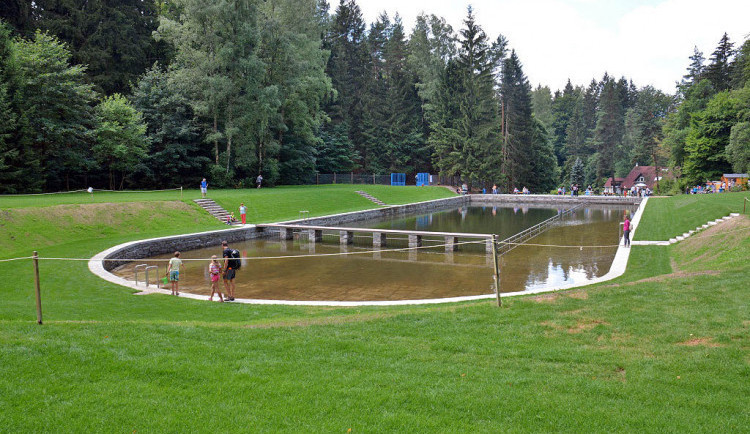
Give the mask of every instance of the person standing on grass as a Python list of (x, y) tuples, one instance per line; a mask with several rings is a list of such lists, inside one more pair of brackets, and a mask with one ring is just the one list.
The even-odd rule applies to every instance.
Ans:
[(259, 174), (256, 179), (257, 188), (260, 189), (262, 184), (263, 178), (261, 174)]
[(243, 204), (245, 203), (241, 203), (239, 209), (241, 220), (241, 221), (243, 225), (246, 224), (246, 206)]
[(218, 294), (220, 302), (224, 302), (223, 295), (219, 288), (219, 279), (221, 272), (221, 267), (217, 259), (217, 255), (212, 255), (211, 261), (209, 265), (209, 273), (211, 280), (211, 289), (212, 291), (210, 296), (209, 301), (213, 301), (214, 294)]
[(226, 300), (230, 301), (234, 301), (235, 289), (235, 284), (234, 280), (236, 276), (236, 272), (239, 260), (235, 258), (234, 250), (228, 247), (228, 241), (222, 241), (223, 253), (222, 255), (224, 259), (223, 270), (224, 270), (223, 277), (225, 289)]
[(168, 266), (167, 273), (169, 277), (171, 284), (171, 295), (179, 296), (179, 272), (182, 262), (180, 258), (180, 252), (176, 251), (173, 258), (170, 259)]
[(626, 247), (630, 247), (630, 238), (629, 240), (630, 232), (630, 222), (628, 214), (627, 216), (626, 214), (623, 226), (623, 232), (624, 246)]
[(207, 182), (205, 178), (203, 178), (200, 184), (200, 186), (202, 197), (203, 198), (205, 199), (207, 194)]

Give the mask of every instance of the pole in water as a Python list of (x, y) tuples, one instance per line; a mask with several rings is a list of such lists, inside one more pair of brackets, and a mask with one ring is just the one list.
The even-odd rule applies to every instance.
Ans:
[(38, 324), (42, 325), (42, 311), (41, 306), (40, 283), (39, 275), (38, 258), (38, 252), (34, 251), (32, 256), (33, 260), (35, 275), (35, 286), (36, 300), (37, 320)]
[(494, 274), (495, 286), (497, 302), (498, 307), (502, 306), (502, 304), (499, 287), (500, 281), (500, 277), (498, 260), (497, 253), (497, 235), (493, 233), (492, 238), (492, 248), (494, 267)]

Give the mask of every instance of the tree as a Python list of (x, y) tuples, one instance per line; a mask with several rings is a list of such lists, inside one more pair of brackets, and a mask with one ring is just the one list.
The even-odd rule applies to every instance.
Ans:
[(577, 96), (576, 91), (570, 81), (568, 80), (562, 92), (556, 91), (552, 103), (552, 140), (558, 165), (562, 165), (567, 157), (566, 141), (568, 125), (571, 117), (574, 113)]
[[(532, 116), (531, 97), (531, 88), (522, 68), (520, 61), (514, 50), (503, 65), (501, 92), (504, 116), (503, 123), (504, 130), (503, 137), (503, 172), (507, 179), (507, 190), (521, 186), (538, 186), (542, 175), (537, 176), (534, 171), (542, 165), (536, 163), (541, 160), (545, 160), (543, 141), (537, 129), (542, 127), (537, 126)], [(546, 165), (554, 169), (558, 166), (551, 161)], [(549, 178), (553, 185), (556, 180)]]
[[(256, 0), (223, 0), (209, 3), (198, 0), (175, 0), (182, 12), (178, 21), (163, 17), (156, 36), (172, 43), (177, 50), (174, 66), (171, 72), (171, 78), (189, 98), (194, 111), (206, 121), (206, 141), (213, 144), (213, 159), (216, 166), (223, 162), (223, 170), (215, 167), (211, 169), (215, 184), (228, 185), (233, 181), (235, 165), (234, 156), (245, 157), (244, 164), (262, 165), (260, 161), (247, 160), (246, 156), (253, 156), (254, 149), (242, 149), (252, 143), (266, 143), (269, 137), (269, 124), (273, 113), (277, 113), (281, 103), (276, 85), (266, 86), (263, 81), (266, 66), (258, 57), (259, 36), (257, 23), (258, 13)], [(219, 144), (224, 144), (224, 153), (220, 155)], [(239, 149), (233, 149), (236, 143)]]
[(52, 190), (70, 187), (71, 177), (80, 179), (81, 175), (93, 167), (88, 151), (93, 141), (94, 117), (90, 107), (95, 95), (90, 84), (86, 83), (85, 68), (79, 65), (71, 66), (69, 62), (71, 56), (65, 45), (54, 37), (37, 31), (32, 41), (18, 39), (14, 45), (15, 71), (17, 75), (12, 95), (14, 110), (18, 114), (15, 144), (21, 162), (26, 168), (21, 172), (33, 173), (27, 180), (29, 190), (36, 190), (43, 187)]
[(330, 53), (321, 48), (322, 42), (320, 38), (322, 29), (320, 5), (315, 0), (278, 0), (261, 4), (260, 12), (260, 36), (258, 56), (265, 66), (265, 73), (260, 84), (263, 89), (273, 90), (279, 105), (263, 104), (264, 110), (254, 109), (248, 123), (244, 125), (255, 151), (254, 156), (235, 166), (238, 176), (252, 178), (262, 173), (265, 181), (272, 185), (277, 182), (298, 183), (309, 178), (315, 169), (316, 149), (322, 142), (318, 134), (321, 125), (327, 119), (322, 107), (332, 90), (331, 80), (325, 75), (325, 65)]
[(570, 183), (573, 184), (584, 185), (585, 176), (584, 173), (584, 165), (580, 158), (576, 156), (576, 159), (572, 166), (570, 174)]
[(125, 180), (146, 157), (149, 143), (146, 134), (147, 127), (143, 121), (141, 114), (120, 93), (104, 98), (96, 108), (98, 125), (95, 131), (96, 143), (92, 149), (94, 155), (97, 160), (109, 172), (109, 189), (115, 189), (115, 171), (120, 173), (120, 190), (124, 187)]
[(36, 0), (32, 3), (32, 14), (35, 26), (52, 34), (68, 44), (71, 50), (73, 63), (87, 65), (87, 74), (95, 85), (96, 89), (106, 94), (127, 92), (140, 75), (157, 60), (166, 60), (165, 47), (152, 38), (152, 32), (158, 28), (158, 11), (154, 0), (121, 0), (117, 1), (97, 0)]
[(741, 105), (739, 98), (728, 91), (717, 93), (703, 110), (694, 114), (691, 120), (691, 127), (686, 138), (685, 150), (686, 154), (683, 167), (683, 174), (690, 183), (697, 183), (715, 179), (730, 169), (730, 165), (726, 158), (725, 148), (729, 142), (732, 127), (736, 124)]
[(622, 94), (619, 90), (615, 81), (605, 74), (602, 83), (602, 88), (599, 100), (599, 109), (596, 126), (593, 137), (593, 146), (598, 154), (596, 177), (600, 178), (615, 177), (615, 165), (617, 153), (621, 146), (624, 129), (624, 115), (622, 99)]
[(750, 38), (747, 38), (738, 51), (734, 61), (731, 67), (731, 70), (733, 75), (731, 85), (732, 89), (741, 89), (750, 83)]
[(693, 55), (688, 58), (692, 61), (691, 62), (687, 69), (687, 73), (683, 77), (682, 81), (677, 86), (680, 92), (684, 94), (690, 87), (704, 78), (705, 70), (705, 59), (702, 52), (695, 46)]
[[(498, 103), (496, 97), (493, 71), (497, 68), (495, 62), (499, 57), (492, 52), (486, 34), (476, 22), (470, 7), (461, 34), (460, 48), (456, 59), (450, 61), (439, 91), (431, 124), (432, 132), (430, 139), (435, 149), (435, 165), (443, 174), (463, 176), (469, 183), (492, 182), (501, 178), (500, 119)], [(528, 115), (531, 116), (530, 97), (529, 93)]]
[(705, 71), (705, 76), (712, 84), (714, 89), (718, 92), (728, 89), (730, 86), (732, 76), (731, 71), (731, 61), (734, 53), (733, 48), (734, 44), (730, 42), (728, 35), (724, 33), (716, 49), (712, 54), (710, 62)]
[(750, 172), (750, 86), (745, 86), (744, 88), (734, 91), (733, 94), (736, 98), (738, 110), (737, 119), (737, 123), (731, 127), (729, 142), (726, 148), (726, 158), (731, 165), (735, 173), (746, 173)]
[(332, 85), (337, 92), (335, 99), (330, 98), (325, 109), (333, 125), (345, 123), (349, 128), (348, 135), (357, 156), (361, 167), (371, 167), (377, 155), (370, 155), (363, 129), (365, 116), (363, 94), (369, 88), (371, 76), (370, 57), (367, 47), (365, 25), (361, 10), (354, 0), (340, 0), (328, 36), (331, 54), (327, 67), (327, 72), (331, 79)]
[(552, 94), (550, 88), (547, 86), (538, 85), (537, 88), (532, 91), (532, 103), (534, 116), (549, 132), (551, 130), (553, 122), (552, 107)]
[(628, 151), (630, 157), (627, 161), (629, 171), (635, 164), (646, 165), (655, 164), (656, 149), (663, 139), (663, 125), (669, 109), (672, 104), (672, 98), (651, 86), (647, 86), (639, 91), (635, 106), (627, 111), (625, 125), (624, 145)]
[(203, 168), (210, 162), (201, 139), (200, 129), (195, 120), (193, 111), (187, 98), (174, 83), (169, 80), (169, 74), (157, 65), (143, 76), (133, 90), (132, 100), (135, 109), (140, 112), (147, 127), (146, 133), (150, 143), (149, 154), (145, 162), (146, 172), (141, 174), (139, 185), (149, 185), (157, 187), (173, 187), (183, 185), (196, 185), (204, 175)]

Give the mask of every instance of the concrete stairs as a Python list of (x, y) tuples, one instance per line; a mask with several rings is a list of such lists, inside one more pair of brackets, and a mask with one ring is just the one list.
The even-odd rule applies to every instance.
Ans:
[(363, 191), (356, 191), (356, 193), (363, 197), (380, 206), (387, 206), (385, 203), (374, 197)]
[[(230, 213), (210, 199), (194, 199), (194, 202), (198, 204), (203, 209), (223, 223), (227, 223), (227, 218), (230, 214)], [(230, 224), (233, 225), (241, 225), (241, 221), (236, 221)], [(234, 216), (237, 218), (240, 216)]]

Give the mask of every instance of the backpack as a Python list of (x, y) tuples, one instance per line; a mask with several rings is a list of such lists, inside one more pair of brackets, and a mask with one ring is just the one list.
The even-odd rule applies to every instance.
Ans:
[(231, 254), (231, 258), (232, 258), (229, 262), (229, 266), (230, 264), (231, 268), (236, 270), (241, 268), (241, 263), (240, 259), (241, 257), (240, 252), (236, 249), (232, 249)]

